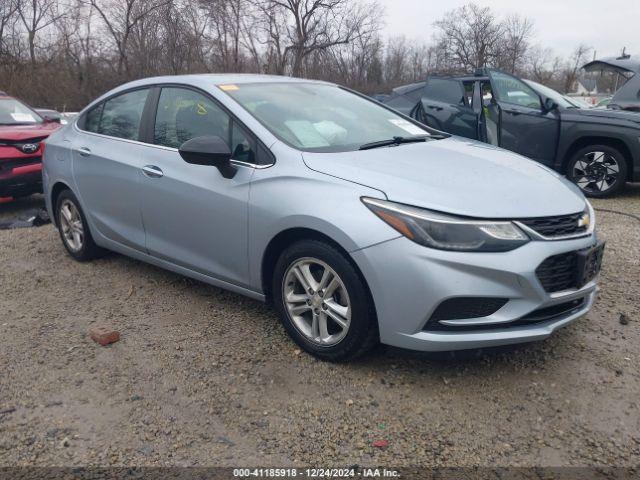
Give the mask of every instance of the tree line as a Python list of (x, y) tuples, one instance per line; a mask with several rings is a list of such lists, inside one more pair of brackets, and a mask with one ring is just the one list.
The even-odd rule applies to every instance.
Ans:
[(369, 94), (389, 92), (392, 87), (424, 79), (428, 73), (449, 73), (468, 72), (483, 66), (497, 67), (565, 91), (571, 89), (591, 49), (580, 44), (569, 58), (562, 58), (536, 43), (534, 24), (530, 19), (518, 15), (502, 16), (487, 7), (472, 3), (448, 12), (443, 18), (424, 24), (431, 40), (421, 42), (402, 37), (384, 38), (384, 9), (374, 0), (0, 0), (0, 89), (22, 98), (33, 105), (71, 111), (80, 109), (96, 96), (125, 81), (156, 75), (214, 72), (265, 73), (322, 79), (336, 82)]

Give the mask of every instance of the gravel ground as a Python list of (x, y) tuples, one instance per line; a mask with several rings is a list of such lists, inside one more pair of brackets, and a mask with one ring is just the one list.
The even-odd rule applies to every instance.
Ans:
[[(324, 364), (298, 351), (273, 314), (265, 305), (114, 254), (90, 264), (77, 264), (67, 256), (52, 226), (0, 232), (0, 465), (99, 465), (336, 466), (359, 465), (491, 466), (638, 465), (640, 458), (640, 283), (640, 221), (615, 213), (598, 213), (600, 234), (608, 241), (600, 297), (592, 313), (543, 342), (515, 347), (450, 354), (418, 354), (385, 347), (350, 365)], [(640, 184), (615, 199), (594, 202), (597, 207), (640, 215)], [(92, 342), (86, 333), (93, 324), (114, 324), (122, 333), (121, 341), (105, 349)], [(37, 198), (0, 206), (0, 222), (42, 202)], [(373, 441), (388, 440), (388, 448), (373, 448)]]

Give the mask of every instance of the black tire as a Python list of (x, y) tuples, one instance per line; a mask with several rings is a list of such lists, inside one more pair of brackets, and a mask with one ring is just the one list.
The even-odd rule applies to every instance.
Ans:
[[(71, 257), (80, 262), (87, 262), (103, 256), (107, 251), (100, 247), (94, 242), (86, 218), (78, 200), (71, 190), (65, 190), (60, 193), (57, 199), (54, 212), (60, 237), (65, 248)], [(61, 208), (65, 202), (71, 202), (76, 208), (81, 220), (84, 234), (81, 248), (77, 250), (73, 249), (65, 238), (61, 221)]]
[[(624, 186), (626, 182), (628, 167), (627, 160), (623, 154), (616, 148), (606, 145), (590, 145), (579, 150), (572, 156), (567, 165), (567, 177), (580, 188), (586, 196), (597, 198), (602, 198), (607, 197), (619, 192)], [(598, 165), (593, 162), (594, 168), (585, 173), (593, 173), (593, 176), (580, 174), (584, 172), (578, 163), (585, 160), (587, 164), (597, 155), (596, 152), (605, 154), (606, 161), (604, 165), (601, 161)], [(613, 181), (613, 171), (610, 164), (608, 168), (606, 162), (614, 162), (617, 166), (618, 172)], [(608, 182), (602, 182), (603, 177), (607, 174)], [(600, 184), (605, 187), (599, 189)]]
[[(280, 256), (275, 266), (272, 285), (273, 303), (287, 332), (300, 347), (307, 352), (325, 361), (338, 362), (351, 360), (364, 354), (378, 344), (379, 336), (374, 305), (368, 290), (363, 280), (355, 268), (345, 256), (333, 246), (325, 242), (316, 240), (303, 240), (297, 242), (286, 249)], [(321, 260), (337, 273), (347, 290), (351, 307), (351, 319), (346, 335), (337, 344), (330, 346), (322, 346), (310, 340), (295, 326), (284, 300), (285, 276), (291, 266), (301, 259), (310, 257)]]

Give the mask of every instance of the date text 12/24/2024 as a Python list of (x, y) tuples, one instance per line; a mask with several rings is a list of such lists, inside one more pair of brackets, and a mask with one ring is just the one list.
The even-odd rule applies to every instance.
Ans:
[(302, 469), (292, 468), (241, 468), (233, 470), (233, 476), (243, 478), (259, 477), (266, 478), (326, 478), (395, 478), (400, 476), (398, 470), (379, 468), (306, 468)]

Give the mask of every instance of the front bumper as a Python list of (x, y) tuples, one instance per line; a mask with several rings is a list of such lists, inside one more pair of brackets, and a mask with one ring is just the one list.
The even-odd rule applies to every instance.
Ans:
[[(580, 288), (556, 293), (546, 293), (534, 271), (548, 257), (594, 246), (597, 238), (593, 235), (585, 238), (561, 241), (533, 241), (511, 252), (497, 253), (468, 253), (443, 251), (426, 248), (403, 237), (351, 253), (365, 277), (372, 293), (378, 317), (381, 342), (398, 347), (426, 351), (445, 351), (477, 348), (541, 340), (557, 330), (587, 313), (594, 303), (597, 293), (597, 279)], [(455, 297), (474, 297), (505, 298), (509, 301), (496, 312), (486, 317), (466, 320), (467, 325), (461, 330), (432, 331), (426, 325), (439, 303)], [(579, 307), (555, 316), (547, 321), (533, 322), (518, 321), (538, 310), (564, 304), (573, 300), (582, 300)]]
[(27, 164), (29, 165), (18, 166), (6, 171), (0, 171), (0, 197), (14, 197), (28, 195), (42, 192), (42, 163)]

